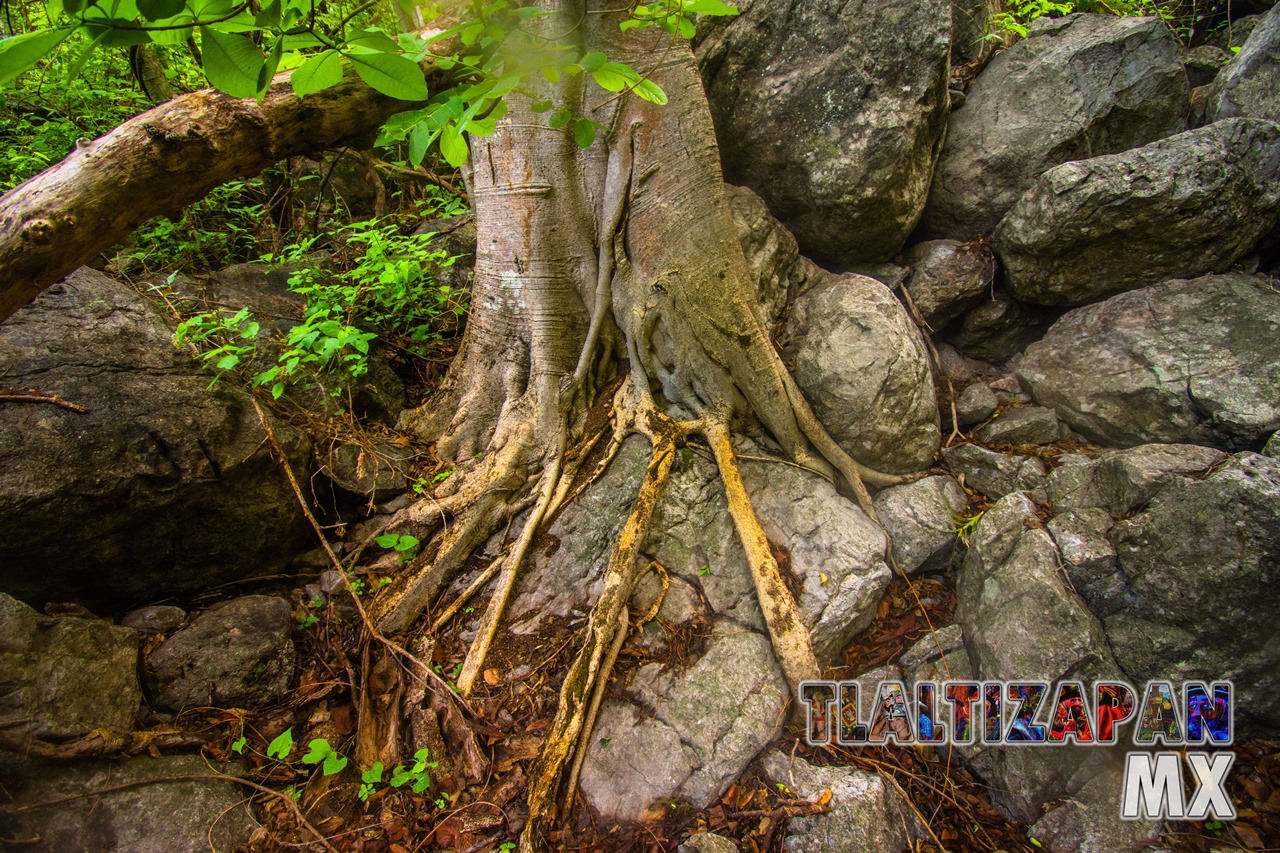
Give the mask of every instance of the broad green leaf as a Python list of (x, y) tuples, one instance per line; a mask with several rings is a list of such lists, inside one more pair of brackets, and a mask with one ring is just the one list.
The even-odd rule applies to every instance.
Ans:
[(331, 751), (325, 758), (323, 764), (323, 773), (325, 777), (335, 775), (343, 770), (349, 761), (346, 757), (335, 751)]
[(234, 97), (246, 98), (255, 97), (259, 91), (258, 82), (259, 74), (265, 63), (265, 59), (258, 47), (246, 36), (224, 33), (204, 25), (200, 29), (204, 71), (210, 83), (221, 91)]
[(688, 14), (702, 14), (712, 16), (735, 16), (739, 14), (739, 10), (735, 7), (720, 0), (683, 0), (683, 11)]
[(397, 53), (400, 49), (400, 45), (381, 29), (374, 27), (361, 30), (347, 39), (347, 47), (357, 47), (380, 53)]
[(257, 80), (258, 93), (264, 93), (270, 84), (279, 66), (284, 47), (284, 38), (277, 38), (268, 53), (266, 60), (259, 73)]
[(105, 33), (90, 42), (78, 56), (68, 69), (65, 79), (69, 81), (74, 79), (78, 76), (88, 60), (104, 39)]
[(685, 17), (681, 17), (677, 19), (677, 25), (680, 35), (687, 39), (693, 39), (696, 34), (696, 29), (692, 21)]
[(615, 92), (623, 91), (632, 80), (628, 79), (628, 76), (621, 74), (614, 70), (605, 68), (601, 68), (590, 72), (593, 78), (600, 87), (608, 91)]
[(540, 70), (546, 80), (553, 85), (558, 84), (561, 78), (560, 71), (554, 66), (548, 65), (542, 67)]
[(368, 784), (381, 783), (384, 772), (384, 765), (380, 761), (374, 763), (369, 769), (362, 772), (361, 776), (361, 780)]
[(317, 738), (310, 741), (308, 745), (309, 749), (302, 759), (303, 764), (317, 764), (324, 760), (329, 755), (333, 753), (333, 749), (325, 738)]
[(272, 0), (263, 7), (263, 9), (254, 17), (254, 23), (258, 26), (268, 29), (280, 28), (282, 12), (281, 0)]
[(75, 27), (64, 27), (60, 28), (40, 30), (0, 40), (0, 84), (7, 83), (26, 70), (41, 58), (50, 52), (69, 36)]
[(574, 138), (577, 145), (581, 148), (587, 148), (591, 146), (595, 139), (596, 131), (594, 122), (584, 119), (577, 119), (574, 125)]
[(395, 546), (399, 539), (399, 535), (394, 533), (390, 533), (375, 538), (375, 542), (379, 547), (386, 548), (391, 548)]
[(591, 72), (604, 66), (607, 60), (604, 52), (594, 51), (586, 54), (577, 63), (583, 71)]
[(428, 94), (424, 72), (417, 64), (400, 55), (384, 53), (352, 53), (347, 56), (363, 81), (377, 91), (394, 98), (412, 101), (428, 99)]
[(486, 137), (494, 133), (496, 129), (496, 120), (492, 115), (483, 119), (477, 119), (469, 121), (465, 128), (466, 132), (474, 136), (481, 137)]
[(291, 84), (297, 96), (304, 96), (332, 87), (341, 81), (342, 73), (341, 56), (337, 51), (329, 50), (308, 58), (290, 77)]
[(553, 102), (549, 100), (541, 100), (533, 103), (530, 108), (532, 112), (537, 113), (547, 112), (553, 108)]
[(469, 153), (467, 144), (456, 125), (451, 122), (442, 132), (439, 139), (439, 145), (440, 151), (450, 165), (454, 167), (459, 167), (467, 161)]
[(668, 103), (668, 99), (663, 89), (658, 84), (646, 78), (635, 84), (633, 90), (636, 95), (645, 100), (660, 105), (664, 105)]
[(286, 759), (292, 751), (294, 743), (291, 729), (287, 729), (271, 741), (267, 748), (267, 756), (271, 758), (282, 760)]
[(185, 0), (137, 0), (137, 10), (146, 20), (154, 22), (180, 14), (185, 8)]
[(419, 541), (416, 537), (409, 535), (401, 535), (394, 547), (396, 551), (404, 552), (412, 550), (419, 545)]
[(549, 119), (549, 125), (551, 129), (557, 130), (566, 126), (572, 118), (571, 113), (566, 109), (561, 109), (552, 113)]
[(132, 21), (118, 20), (112, 20), (105, 23), (96, 23), (88, 25), (84, 28), (85, 32), (98, 42), (101, 47), (128, 47), (134, 45), (152, 42), (151, 33), (142, 30), (132, 29), (122, 29), (118, 25), (127, 24), (132, 25)]

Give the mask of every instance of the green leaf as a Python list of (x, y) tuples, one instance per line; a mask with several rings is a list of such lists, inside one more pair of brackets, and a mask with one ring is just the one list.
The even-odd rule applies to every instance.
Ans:
[(467, 143), (454, 123), (450, 122), (441, 133), (439, 140), (440, 151), (450, 165), (456, 168), (466, 163), (469, 153)]
[(216, 364), (217, 369), (224, 370), (228, 370), (233, 368), (240, 363), (240, 358), (235, 352), (222, 357)]
[(583, 71), (592, 72), (604, 66), (607, 60), (606, 56), (603, 52), (595, 51), (586, 54), (578, 61), (578, 65)]
[(401, 55), (384, 53), (352, 53), (347, 56), (363, 81), (380, 93), (402, 100), (427, 100), (428, 94), (424, 72), (417, 64)]
[(390, 533), (377, 537), (374, 541), (379, 547), (386, 548), (393, 548), (399, 540), (399, 535), (394, 533)]
[(560, 129), (566, 126), (572, 118), (571, 113), (566, 109), (560, 109), (553, 113), (549, 119), (549, 125), (551, 129), (556, 130)]
[(361, 778), (362, 782), (370, 784), (381, 783), (384, 771), (384, 765), (380, 762), (376, 762), (367, 770), (363, 771)]
[(577, 119), (574, 124), (574, 138), (577, 145), (581, 148), (587, 148), (591, 146), (595, 140), (596, 130), (596, 124), (586, 119)]
[(404, 552), (413, 550), (419, 545), (419, 541), (416, 537), (409, 535), (401, 535), (394, 547), (396, 551)]
[(247, 738), (243, 736), (231, 744), (232, 751), (238, 754), (242, 754), (247, 744)]
[(277, 38), (269, 51), (265, 62), (259, 72), (257, 80), (258, 93), (264, 93), (270, 84), (279, 66), (284, 47), (284, 38)]
[(51, 51), (70, 35), (75, 27), (41, 30), (0, 40), (0, 85), (9, 82)]
[(739, 14), (739, 9), (720, 0), (683, 0), (683, 11), (687, 14), (702, 14), (712, 16), (735, 16)]
[(309, 750), (302, 760), (303, 764), (317, 764), (323, 761), (334, 751), (325, 738), (317, 738), (310, 741), (308, 745)]
[(291, 729), (287, 729), (271, 741), (267, 748), (267, 757), (282, 760), (286, 759), (293, 750), (294, 743)]
[(137, 0), (137, 9), (142, 16), (149, 21), (156, 21), (175, 16), (185, 9), (185, 0)]
[(221, 91), (234, 97), (244, 98), (255, 97), (259, 90), (258, 84), (259, 74), (265, 64), (265, 59), (257, 46), (246, 36), (224, 33), (207, 26), (200, 27), (204, 69), (206, 76), (211, 84)]
[(530, 108), (533, 113), (543, 113), (551, 110), (553, 106), (553, 102), (549, 100), (541, 100), (533, 103)]
[(385, 32), (377, 27), (371, 27), (362, 30), (348, 38), (347, 43), (348, 47), (357, 47), (380, 53), (399, 53), (400, 45)]
[(663, 89), (656, 83), (651, 80), (644, 78), (634, 85), (633, 91), (636, 95), (645, 100), (660, 105), (664, 105), (668, 103), (668, 99)]
[(335, 50), (328, 50), (311, 57), (290, 75), (290, 82), (296, 94), (301, 97), (332, 87), (341, 81), (342, 74), (341, 55)]
[(325, 758), (323, 764), (323, 773), (325, 777), (335, 775), (343, 770), (348, 763), (348, 759), (335, 751), (331, 751)]

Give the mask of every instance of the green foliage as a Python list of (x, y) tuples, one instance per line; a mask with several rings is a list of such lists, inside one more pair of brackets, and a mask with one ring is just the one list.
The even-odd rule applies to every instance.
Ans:
[(308, 745), (308, 752), (302, 757), (302, 763), (309, 765), (321, 765), (324, 776), (333, 776), (342, 771), (348, 763), (348, 758), (332, 748), (326, 739), (318, 738), (310, 741)]
[(282, 761), (286, 761), (293, 750), (294, 744), (291, 727), (283, 732), (271, 741), (267, 748), (267, 757)]
[(411, 766), (399, 765), (388, 774), (381, 762), (376, 762), (361, 775), (362, 783), (358, 793), (361, 800), (366, 802), (376, 791), (376, 786), (385, 783), (394, 788), (400, 788), (407, 785), (413, 793), (420, 794), (427, 790), (431, 783), (429, 770), (437, 768), (438, 762), (429, 761), (429, 752), (427, 748), (421, 748), (414, 755), (415, 761)]
[(979, 512), (972, 514), (964, 514), (952, 512), (951, 516), (953, 525), (950, 532), (956, 534), (959, 541), (967, 547), (973, 534), (985, 513)]
[(374, 540), (380, 547), (394, 550), (400, 553), (400, 562), (405, 563), (412, 559), (419, 545), (419, 540), (412, 535), (390, 533), (380, 536)]
[(1183, 44), (1190, 44), (1214, 28), (1225, 26), (1230, 10), (1228, 0), (1210, 0), (1204, 3), (1188, 2), (1181, 0), (1061, 0), (1010, 0), (1005, 11), (993, 16), (986, 38), (1002, 42), (1011, 37), (1026, 37), (1031, 22), (1042, 17), (1054, 18), (1077, 12), (1082, 12), (1123, 16), (1152, 16), (1160, 18)]
[[(395, 224), (372, 220), (344, 226), (334, 236), (341, 241), (346, 264), (333, 272), (304, 266), (289, 278), (290, 290), (306, 298), (303, 320), (286, 330), (274, 364), (258, 365), (260, 337), (266, 332), (249, 308), (227, 309), (200, 313), (180, 323), (175, 333), (175, 345), (193, 344), (204, 365), (217, 372), (213, 383), (229, 372), (240, 377), (247, 385), (267, 388), (277, 400), (291, 384), (320, 385), (337, 397), (367, 371), (370, 347), (379, 336), (411, 352), (420, 352), (439, 337), (443, 320), (455, 326), (466, 309), (465, 295), (435, 280), (434, 270), (448, 267), (455, 261), (443, 251), (431, 249), (432, 235), (403, 235)], [(279, 253), (263, 257), (268, 264), (300, 261), (317, 245), (316, 237), (286, 247)]]

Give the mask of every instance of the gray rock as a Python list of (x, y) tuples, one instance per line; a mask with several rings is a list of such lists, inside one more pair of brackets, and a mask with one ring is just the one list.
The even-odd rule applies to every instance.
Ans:
[(1074, 431), (1104, 445), (1127, 446), (1152, 442), (1191, 442), (1232, 448), (1255, 446), (1280, 423), (1280, 349), (1275, 346), (1275, 330), (1280, 324), (1280, 294), (1241, 273), (1175, 281), (1119, 295), (1103, 303), (1073, 310), (1060, 319), (1040, 342), (1031, 346), (1016, 368), (1019, 379), (1031, 388), (1037, 403), (1054, 407)]
[(978, 303), (989, 290), (995, 275), (995, 259), (985, 243), (962, 243), (952, 240), (936, 240), (917, 244), (904, 252), (903, 262), (913, 269), (908, 286), (912, 300), (931, 330), (938, 331)]
[(795, 265), (799, 259), (799, 251), (795, 238), (772, 215), (762, 199), (748, 188), (726, 185), (731, 212), (752, 280), (759, 283), (759, 299), (752, 301), (761, 306), (766, 324), (770, 326), (777, 321), (787, 300)]
[(992, 16), (1004, 9), (998, 0), (952, 0), (951, 7), (952, 31), (951, 64), (955, 66), (968, 63), (989, 56), (996, 46), (985, 37), (991, 32), (990, 25)]
[(99, 728), (122, 733), (133, 730), (142, 697), (137, 674), (139, 639), (137, 632), (94, 619), (46, 617), (7, 595), (0, 593), (0, 725), (34, 737), (57, 739), (77, 737)]
[(792, 758), (773, 750), (763, 760), (764, 769), (775, 782), (784, 784), (799, 798), (815, 800), (829, 788), (832, 795), (830, 813), (790, 819), (782, 848), (790, 853), (820, 853), (831, 850), (872, 851), (879, 853), (898, 853), (907, 849), (909, 839), (903, 824), (908, 808), (898, 793), (890, 789), (878, 774), (846, 767), (815, 767), (799, 757)]
[(638, 820), (652, 801), (676, 797), (702, 807), (721, 794), (768, 741), (779, 735), (789, 691), (774, 660), (768, 638), (721, 619), (716, 624), (706, 654), (687, 672), (664, 671), (658, 664), (646, 664), (636, 672), (630, 687), (639, 704), (610, 699), (603, 703), (581, 773), (581, 789), (592, 806), (607, 820)]
[(353, 493), (366, 496), (372, 501), (380, 503), (409, 490), (409, 477), (414, 469), (415, 454), (412, 450), (383, 442), (368, 448), (355, 444), (334, 442), (330, 447), (325, 463), (321, 467), (322, 472), (341, 488)]
[(1261, 452), (1265, 455), (1275, 458), (1280, 457), (1280, 431), (1271, 435)]
[(689, 837), (678, 849), (678, 853), (735, 853), (739, 850), (738, 845), (728, 839), (710, 832), (699, 832)]
[(1040, 445), (1051, 443), (1061, 437), (1061, 427), (1056, 413), (1051, 409), (1034, 406), (1002, 409), (998, 417), (978, 429), (975, 433), (979, 439), (989, 444), (1019, 445), (1023, 444)]
[[(985, 513), (973, 536), (965, 563), (957, 575), (957, 622), (962, 628), (975, 676), (983, 680), (1040, 680), (1077, 679), (1087, 683), (1123, 674), (1108, 649), (1104, 628), (1079, 597), (1066, 586), (1059, 568), (1061, 556), (1050, 534), (1040, 526), (1033, 503), (1024, 495), (1009, 495)], [(991, 746), (965, 749), (971, 767), (991, 785), (993, 802), (1022, 821), (1036, 818), (1041, 805), (1065, 793), (1069, 779), (1081, 763), (1094, 760), (1107, 750), (1073, 746), (1036, 750)]]
[(121, 618), (119, 622), (122, 626), (149, 633), (168, 634), (179, 628), (186, 619), (187, 615), (186, 611), (178, 607), (170, 605), (150, 605), (130, 612)]
[[(257, 824), (248, 807), (247, 790), (232, 782), (213, 779), (186, 779), (171, 782), (172, 777), (206, 776), (214, 772), (200, 756), (184, 755), (111, 762), (98, 761), (72, 764), (34, 763), (23, 768), (23, 779), (16, 785), (6, 787), (18, 804), (35, 804), (66, 797), (74, 798), (53, 807), (37, 808), (14, 815), (0, 810), (0, 833), (9, 838), (39, 839), (22, 849), (45, 853), (100, 853), (104, 851), (128, 851), (132, 853), (203, 853), (234, 850), (247, 843)], [(106, 793), (93, 792), (117, 788)]]
[(964, 444), (943, 449), (944, 462), (955, 477), (963, 477), (965, 484), (994, 500), (1015, 492), (1042, 489), (1045, 483), (1046, 468), (1039, 458), (1009, 455), (971, 444)]
[(1247, 452), (1236, 454), (1205, 479), (1176, 479), (1165, 486), (1142, 512), (1117, 524), (1110, 534), (1133, 602), (1106, 622), (1116, 656), (1134, 681), (1232, 679), (1242, 720), (1269, 727), (1280, 721), (1280, 636), (1274, 631), (1280, 600), (1280, 460)]
[[(159, 311), (127, 287), (87, 268), (43, 293), (0, 326), (0, 358), (7, 387), (29, 386), (87, 407), (84, 413), (44, 404), (0, 403), (0, 585), (0, 589), (33, 602), (70, 598), (101, 609), (125, 607), (271, 571), (301, 549), (311, 532), (279, 467), (260, 446), (264, 433), (249, 397), (224, 383), (209, 392), (209, 374), (171, 344), (171, 329)], [(275, 427), (296, 472), (307, 471), (310, 442), (281, 423)]]
[(995, 246), (1011, 294), (1024, 301), (1049, 305), (1079, 305), (1173, 278), (1191, 278), (1213, 272), (1224, 272), (1256, 246), (1280, 222), (1280, 125), (1256, 119), (1229, 119), (1118, 154), (1067, 163), (1046, 171), (1008, 212), (996, 231)]
[(956, 400), (956, 414), (959, 425), (964, 429), (983, 422), (993, 414), (998, 406), (998, 401), (995, 394), (988, 385), (982, 382), (975, 382), (964, 389), (958, 396)]
[(930, 236), (968, 239), (992, 232), (1005, 213), (1046, 169), (1075, 159), (1123, 151), (1184, 130), (1188, 104), (1188, 86), (1177, 43), (1167, 27), (1157, 19), (1078, 14), (1054, 20), (1040, 18), (1033, 24), (1030, 36), (995, 56), (971, 86), (965, 105), (952, 115), (946, 142), (935, 173), (922, 229)]
[(1203, 44), (1184, 51), (1183, 57), (1189, 84), (1193, 89), (1212, 83), (1219, 73), (1233, 58), (1232, 54), (1223, 48), (1207, 44)]
[(1125, 605), (1126, 583), (1118, 563), (1114, 549), (1106, 535), (1114, 524), (1112, 516), (1104, 510), (1094, 508), (1068, 511), (1048, 521), (1048, 528), (1062, 556), (1063, 564), (1072, 588), (1086, 603), (1096, 616), (1105, 617), (1122, 609)]
[(953, 327), (948, 336), (960, 351), (971, 358), (993, 362), (1000, 362), (1020, 353), (1030, 344), (1039, 340), (1053, 318), (1047, 309), (1021, 302), (1010, 297), (1003, 287), (996, 287), (989, 296), (965, 314), (957, 329)]
[(294, 670), (295, 652), (291, 636), (291, 607), (286, 600), (270, 596), (256, 595), (234, 599), (211, 607), (193, 619), (190, 625), (169, 638), (148, 656), (149, 684), (156, 705), (175, 712), (190, 707), (258, 707), (277, 701), (287, 692)]
[(900, 663), (908, 683), (913, 685), (921, 681), (933, 681), (939, 683), (949, 680), (961, 681), (973, 679), (973, 670), (963, 638), (963, 631), (957, 623), (939, 629), (932, 635), (923, 637), (902, 655)]
[(1141, 849), (1144, 842), (1154, 839), (1162, 827), (1162, 821), (1120, 819), (1118, 805), (1123, 797), (1123, 770), (1116, 767), (1109, 767), (1096, 774), (1082, 774), (1089, 778), (1079, 789), (1070, 791), (1070, 796), (1035, 822), (1028, 831), (1028, 835), (1037, 839), (1045, 849), (1054, 853), (1111, 853)]
[(1227, 457), (1221, 450), (1193, 445), (1144, 445), (1125, 450), (1109, 451), (1097, 458), (1074, 454), (1060, 457), (1059, 466), (1050, 474), (1047, 486), (1049, 498), (1058, 509), (1083, 510), (1093, 508), (1101, 508), (1118, 518), (1144, 507), (1167, 483), (1204, 474)]
[(808, 291), (795, 299), (783, 340), (784, 353), (794, 364), (793, 375), (825, 427), (851, 456), (870, 467), (895, 473), (913, 472), (928, 466), (938, 451), (941, 439), (937, 404), (923, 337), (894, 296), (882, 284), (862, 276), (829, 274), (815, 268)]
[(1207, 99), (1206, 115), (1210, 122), (1230, 117), (1250, 117), (1280, 122), (1280, 12), (1273, 7), (1250, 32), (1241, 49), (1215, 79)]
[(953, 478), (945, 476), (932, 476), (907, 484), (883, 489), (873, 499), (882, 523), (892, 539), (894, 560), (902, 571), (911, 574), (945, 570), (950, 561), (956, 537), (954, 516), (964, 511), (968, 504), (967, 496)]
[(898, 252), (920, 217), (948, 115), (949, 2), (939, 0), (905, 5), (884, 0), (854, 6), (830, 0), (746, 0), (737, 17), (708, 19), (697, 51), (728, 181), (753, 188), (796, 237), (806, 255), (842, 264), (866, 260), (886, 260)]

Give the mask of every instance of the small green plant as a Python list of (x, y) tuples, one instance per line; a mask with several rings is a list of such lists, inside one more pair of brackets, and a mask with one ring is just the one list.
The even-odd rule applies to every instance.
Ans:
[(515, 842), (505, 841), (499, 845), (498, 849), (499, 853), (508, 853), (515, 850), (516, 846)]
[(956, 534), (960, 542), (967, 547), (972, 536), (985, 512), (979, 512), (972, 514), (966, 514), (951, 512), (952, 525), (950, 532)]
[(310, 741), (307, 752), (302, 759), (302, 763), (310, 765), (321, 765), (323, 774), (327, 776), (332, 776), (342, 771), (348, 763), (348, 759), (339, 752), (331, 747), (327, 740), (323, 738), (318, 738)]
[(301, 630), (305, 630), (314, 626), (319, 622), (319, 617), (314, 614), (305, 614), (297, 617), (296, 621), (297, 627)]
[(286, 761), (293, 750), (294, 744), (292, 730), (290, 727), (272, 740), (268, 745), (266, 754), (268, 758), (272, 758), (281, 761)]
[(998, 13), (991, 18), (990, 31), (986, 37), (993, 40), (1002, 41), (1010, 34), (1022, 38), (1028, 34), (1030, 23), (1041, 17), (1058, 17), (1075, 11), (1075, 2), (1055, 2), (1055, 0), (1012, 0), (1008, 5), (1009, 11)]
[(708, 577), (711, 573), (709, 564), (705, 564), (698, 569), (697, 573), (699, 577)]
[(373, 541), (381, 547), (394, 550), (400, 553), (399, 563), (403, 564), (412, 559), (415, 554), (420, 541), (412, 535), (390, 533), (380, 536)]
[(438, 762), (429, 761), (429, 750), (424, 747), (414, 754), (414, 761), (410, 766), (398, 765), (388, 775), (382, 762), (377, 762), (361, 774), (362, 783), (357, 795), (363, 801), (367, 801), (376, 791), (376, 786), (385, 782), (392, 788), (399, 788), (407, 785), (414, 794), (422, 794), (431, 784), (430, 771), (438, 766)]

